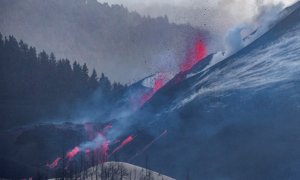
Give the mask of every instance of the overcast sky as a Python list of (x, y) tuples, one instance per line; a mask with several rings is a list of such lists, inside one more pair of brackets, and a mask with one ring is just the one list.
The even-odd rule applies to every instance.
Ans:
[(100, 2), (107, 2), (110, 4), (122, 4), (132, 11), (136, 11), (143, 15), (149, 15), (153, 17), (162, 16), (167, 15), (170, 21), (177, 23), (189, 23), (193, 25), (201, 28), (206, 29), (219, 35), (222, 35), (226, 32), (233, 26), (242, 22), (251, 20), (255, 16), (257, 15), (261, 6), (266, 5), (275, 5), (281, 3), (285, 5), (289, 5), (297, 0), (141, 0), (97, 0)]
[(235, 52), (244, 46), (242, 42), (243, 37), (262, 27), (261, 29), (268, 25), (271, 21), (276, 19), (277, 14), (285, 7), (297, 1), (298, 0), (97, 0), (102, 3), (106, 2), (110, 4), (121, 4), (129, 9), (129, 11), (135, 11), (142, 15), (154, 17), (163, 16), (167, 16), (170, 22), (173, 22), (179, 24), (190, 24), (196, 27), (209, 32), (210, 36), (210, 40), (209, 47), (212, 51), (216, 52), (220, 51), (227, 52), (227, 55)]

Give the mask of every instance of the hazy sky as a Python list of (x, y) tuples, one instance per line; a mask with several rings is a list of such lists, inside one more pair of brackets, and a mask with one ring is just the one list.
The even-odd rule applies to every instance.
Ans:
[(275, 5), (281, 3), (285, 5), (289, 5), (297, 0), (141, 0), (97, 0), (100, 2), (107, 2), (110, 4), (122, 4), (132, 11), (136, 11), (143, 15), (149, 15), (153, 17), (162, 16), (167, 15), (171, 22), (180, 23), (189, 23), (195, 26), (197, 26), (215, 33), (221, 35), (228, 31), (228, 29), (235, 25), (245, 21), (249, 21), (258, 14), (260, 7), (264, 5)]
[(244, 32), (245, 37), (246, 36), (259, 28), (264, 29), (271, 21), (276, 19), (277, 13), (285, 7), (297, 1), (298, 0), (97, 0), (102, 3), (106, 2), (110, 4), (121, 4), (129, 9), (129, 11), (135, 11), (142, 15), (154, 17), (163, 16), (167, 16), (170, 22), (173, 22), (179, 24), (190, 24), (201, 29), (209, 32), (210, 38), (209, 49), (215, 52), (220, 51), (225, 52), (229, 55), (240, 49), (244, 45), (242, 41)]

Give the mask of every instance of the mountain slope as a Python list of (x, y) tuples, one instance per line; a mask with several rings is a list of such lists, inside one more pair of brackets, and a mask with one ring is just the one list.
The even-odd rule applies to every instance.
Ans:
[[(121, 127), (116, 134), (132, 134), (134, 140), (118, 153), (114, 158), (139, 165), (144, 165), (147, 158), (152, 169), (179, 179), (189, 178), (194, 179), (263, 179), (299, 179), (300, 158), (299, 145), (300, 131), (299, 127), (300, 105), (300, 65), (299, 61), (300, 49), (300, 9), (298, 8), (266, 34), (241, 51), (210, 68), (203, 70), (213, 56), (209, 56), (180, 78), (180, 81), (172, 81), (157, 92), (143, 108), (128, 118), (121, 119), (119, 125), (117, 118), (112, 125)], [(46, 126), (47, 131), (50, 135), (44, 134), (41, 138), (38, 134), (45, 132), (40, 127), (36, 127), (29, 131), (25, 131), (29, 136), (16, 136), (20, 140), (16, 142), (9, 141), (11, 147), (20, 147), (6, 150), (12, 157), (17, 151), (19, 156), (26, 160), (30, 158), (19, 143), (25, 143), (26, 150), (33, 148), (37, 150), (39, 146), (34, 146), (40, 142), (45, 142), (43, 147), (47, 150), (52, 137), (61, 138), (57, 135), (51, 135), (54, 131)], [(54, 146), (56, 153), (43, 155), (37, 151), (33, 154), (42, 156), (44, 160), (55, 159), (59, 153), (60, 146)], [(84, 125), (78, 125), (79, 131), (72, 131), (72, 143), (68, 147), (72, 147), (77, 144), (76, 139), (77, 132), (83, 132)], [(3, 139), (9, 140), (10, 134), (4, 134)], [(139, 84), (135, 84), (136, 88), (142, 88)], [(60, 134), (65, 132), (59, 130)], [(40, 163), (38, 158), (36, 164)], [(163, 131), (163, 139), (161, 135)]]
[[(178, 96), (180, 98), (185, 97), (179, 94), (181, 93), (185, 93), (185, 95), (190, 95), (193, 91), (198, 89), (202, 86), (206, 86), (209, 82), (205, 81), (212, 80), (206, 78), (212, 77), (211, 73), (212, 74), (227, 66), (234, 67), (233, 63), (237, 63), (240, 59), (244, 59), (246, 55), (255, 57), (258, 49), (264, 49), (260, 52), (265, 52), (272, 49), (276, 50), (277, 46), (270, 46), (274, 43), (280, 43), (287, 35), (289, 39), (293, 35), (297, 35), (300, 13), (300, 2), (288, 8), (295, 9), (290, 15), (278, 23), (271, 29), (265, 34), (249, 45), (238, 52), (227, 58), (216, 65), (208, 69), (204, 68), (209, 64), (213, 57), (213, 54), (209, 55), (203, 60), (201, 61), (190, 70), (183, 75), (183, 81), (175, 84), (173, 79), (170, 83), (160, 90), (149, 102), (149, 107), (152, 104), (158, 105), (161, 107), (168, 107), (161, 103), (156, 103), (160, 98), (167, 97), (172, 101), (176, 101)], [(297, 54), (297, 46), (293, 49)], [(172, 94), (172, 92), (177, 93), (169, 97), (170, 93)], [(220, 76), (215, 76), (213, 80), (217, 79)], [(162, 109), (158, 108), (158, 113)], [(182, 76), (180, 73), (175, 79), (179, 76)], [(264, 59), (262, 60), (266, 61), (269, 59)], [(231, 73), (229, 70), (227, 74)], [(198, 81), (204, 81), (204, 82), (196, 82)], [(184, 91), (191, 91), (189, 92), (182, 92)], [(247, 63), (251, 64), (251, 61)], [(197, 87), (194, 85), (197, 83)], [(222, 72), (225, 74), (227, 72)], [(295, 44), (296, 46), (299, 44)], [(279, 51), (283, 49), (279, 49)], [(273, 53), (276, 55), (277, 53)], [(294, 43), (294, 41), (291, 42)]]
[[(199, 73), (174, 85), (167, 86), (160, 90), (135, 117), (142, 127), (156, 136), (161, 129), (168, 129), (168, 136), (155, 144), (146, 152), (154, 158), (150, 160), (154, 167), (179, 179), (183, 179), (188, 174), (195, 179), (298, 179), (300, 175), (298, 171), (300, 158), (298, 141), (300, 137), (299, 131), (300, 101), (299, 91), (300, 87), (300, 45), (299, 41), (300, 33), (300, 9), (298, 3), (295, 11), (276, 25), (270, 31), (236, 54), (226, 59), (205, 71), (200, 66)], [(142, 163), (143, 155), (132, 162), (137, 164)], [(165, 158), (169, 161), (160, 161)]]

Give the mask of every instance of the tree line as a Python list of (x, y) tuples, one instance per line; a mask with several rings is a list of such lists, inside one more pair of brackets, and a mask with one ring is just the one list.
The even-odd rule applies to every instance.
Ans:
[[(49, 52), (53, 52), (58, 57), (68, 57), (73, 60), (79, 57), (87, 62), (93, 67), (110, 77), (122, 82), (137, 80), (155, 72), (150, 68), (146, 68), (144, 63), (156, 63), (151, 60), (158, 58), (157, 55), (171, 55), (176, 51), (176, 57), (180, 58), (184, 58), (186, 49), (195, 38), (199, 37), (206, 37), (207, 32), (200, 30), (189, 25), (179, 25), (169, 22), (167, 16), (154, 18), (147, 16), (142, 16), (136, 12), (132, 12), (122, 5), (111, 5), (107, 3), (100, 3), (96, 0), (0, 0), (0, 31), (4, 34), (11, 34)], [(114, 76), (113, 67), (120, 73), (126, 73), (126, 76)], [(139, 69), (143, 69), (143, 71), (128, 71), (133, 65)], [(104, 65), (98, 63), (99, 59), (103, 60), (109, 59), (109, 62)]]
[(65, 107), (72, 107), (72, 104), (86, 99), (96, 92), (102, 95), (98, 103), (104, 106), (115, 102), (118, 98), (122, 96), (127, 86), (117, 83), (113, 83), (102, 73), (99, 78), (97, 73), (94, 69), (90, 75), (86, 64), (82, 65), (75, 61), (71, 61), (68, 59), (57, 59), (53, 53), (48, 54), (44, 50), (38, 53), (35, 48), (30, 46), (22, 41), (17, 41), (15, 37), (11, 36), (5, 37), (0, 33), (0, 111), (1, 127), (4, 128), (30, 123), (44, 116), (57, 116), (62, 109), (70, 109)]

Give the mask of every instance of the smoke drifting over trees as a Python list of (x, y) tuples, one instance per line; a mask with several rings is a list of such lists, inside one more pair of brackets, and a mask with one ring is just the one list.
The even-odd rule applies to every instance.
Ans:
[(151, 18), (142, 16), (137, 13), (130, 12), (121, 5), (115, 5), (109, 6), (107, 3), (101, 4), (94, 0), (65, 0), (61, 1), (53, 0), (42, 1), (38, 0), (0, 0), (0, 31), (5, 35), (13, 35), (35, 46), (39, 50), (44, 49), (49, 52), (54, 52), (58, 58), (68, 58), (82, 63), (86, 63), (89, 68), (94, 68), (98, 71), (103, 72), (111, 79), (118, 82), (126, 83), (141, 79), (157, 71), (157, 67), (153, 66), (158, 62), (164, 62), (168, 59), (172, 59), (171, 63), (176, 63), (184, 54), (188, 39), (198, 34), (200, 31), (188, 25), (179, 25), (171, 24), (166, 17)]
[(74, 110), (77, 101), (85, 102), (96, 90), (99, 97), (102, 94), (101, 98), (96, 98), (99, 111), (109, 104), (113, 103), (116, 98), (121, 97), (125, 89), (124, 86), (118, 83), (111, 83), (109, 79), (102, 73), (99, 79), (94, 69), (90, 75), (86, 64), (82, 65), (75, 61), (72, 65), (69, 59), (56, 59), (53, 53), (49, 55), (44, 51), (38, 53), (34, 47), (30, 47), (22, 41), (17, 41), (13, 36), (3, 37), (0, 33), (0, 82), (1, 86), (0, 91), (0, 101), (1, 128), (5, 128), (35, 122), (41, 118), (46, 116), (54, 118), (62, 114), (65, 118), (70, 114), (72, 109)]

